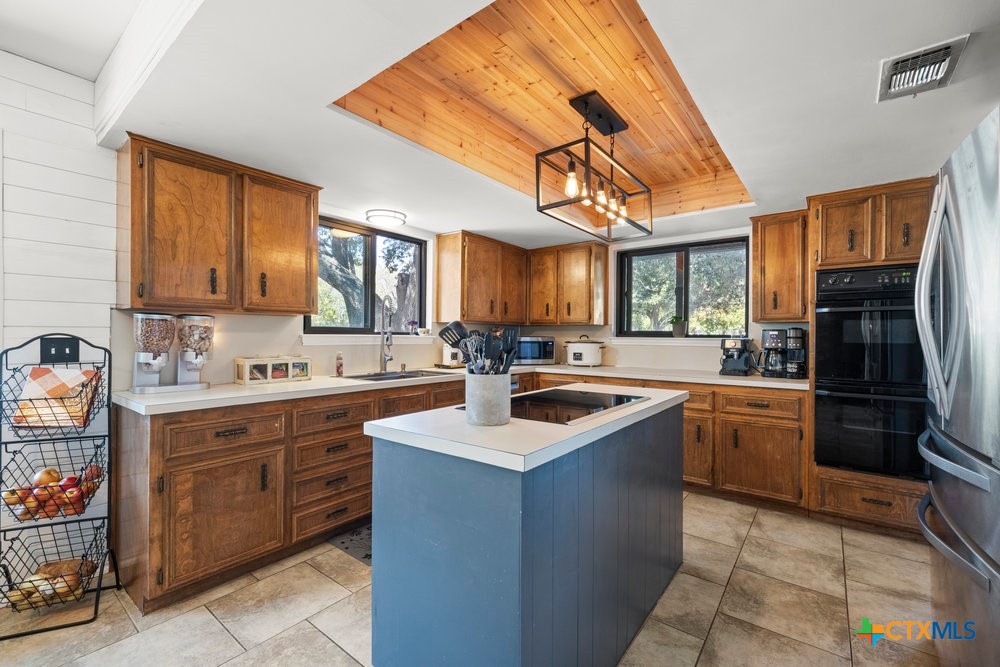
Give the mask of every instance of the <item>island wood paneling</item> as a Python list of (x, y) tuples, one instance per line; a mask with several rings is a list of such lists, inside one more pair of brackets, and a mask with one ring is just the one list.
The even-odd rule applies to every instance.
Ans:
[(524, 193), (535, 196), (534, 154), (580, 137), (582, 119), (567, 101), (590, 90), (597, 90), (628, 123), (629, 129), (616, 138), (616, 155), (653, 189), (653, 214), (657, 217), (749, 202), (748, 195), (636, 0), (600, 0), (586, 3), (555, 0), (498, 0), (433, 40), (333, 103), (337, 106)]

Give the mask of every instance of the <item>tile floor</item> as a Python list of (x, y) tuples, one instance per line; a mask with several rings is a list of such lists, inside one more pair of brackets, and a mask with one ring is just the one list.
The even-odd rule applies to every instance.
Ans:
[[(622, 665), (806, 665), (937, 665), (933, 645), (925, 642), (893, 643), (883, 639), (875, 650), (851, 636), (850, 627), (860, 627), (861, 618), (930, 618), (928, 545), (826, 524), (800, 517), (692, 493), (684, 500), (685, 562), (622, 660)], [(161, 665), (336, 665), (371, 665), (371, 568), (325, 543), (165, 609), (141, 617), (125, 593), (108, 592), (98, 620), (93, 624), (0, 643), (0, 665), (120, 665), (150, 662)], [(30, 615), (1, 613), (0, 633), (31, 620)], [(66, 618), (89, 611), (89, 606), (59, 611)]]

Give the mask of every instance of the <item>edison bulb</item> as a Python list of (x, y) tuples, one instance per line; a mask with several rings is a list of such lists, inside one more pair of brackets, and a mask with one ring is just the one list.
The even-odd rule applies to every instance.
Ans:
[(619, 198), (618, 211), (619, 217), (622, 219), (627, 218), (627, 211), (626, 198), (623, 196)]
[(571, 158), (569, 161), (567, 169), (567, 176), (564, 188), (564, 192), (566, 196), (571, 198), (576, 196), (579, 192), (579, 185), (575, 169), (575, 161)]

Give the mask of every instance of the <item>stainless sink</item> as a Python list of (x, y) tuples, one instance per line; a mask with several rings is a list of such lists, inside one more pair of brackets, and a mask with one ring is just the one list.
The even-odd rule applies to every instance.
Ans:
[(444, 372), (421, 370), (416, 370), (412, 371), (392, 371), (346, 376), (347, 378), (352, 379), (371, 381), (383, 381), (405, 379), (411, 379), (425, 377), (431, 377), (452, 374)]

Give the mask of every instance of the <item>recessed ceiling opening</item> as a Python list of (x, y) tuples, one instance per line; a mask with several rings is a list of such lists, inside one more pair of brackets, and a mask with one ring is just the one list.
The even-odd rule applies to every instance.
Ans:
[(966, 35), (916, 51), (882, 61), (877, 102), (903, 97), (946, 86), (950, 82), (970, 35)]

